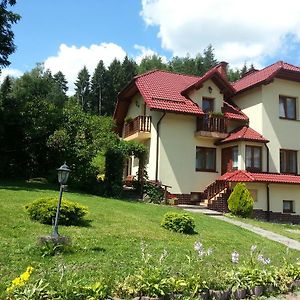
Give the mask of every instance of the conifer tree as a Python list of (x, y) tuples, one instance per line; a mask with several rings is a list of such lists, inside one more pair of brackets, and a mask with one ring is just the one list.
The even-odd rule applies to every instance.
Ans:
[(90, 76), (86, 67), (85, 65), (82, 70), (78, 73), (77, 81), (75, 83), (76, 88), (75, 89), (75, 97), (76, 97), (79, 104), (80, 104), (84, 111), (88, 111), (90, 108), (90, 81), (89, 83)]
[(92, 113), (94, 113), (98, 115), (102, 115), (103, 113), (103, 99), (108, 97), (107, 96), (107, 71), (102, 60), (100, 60), (93, 74), (91, 81), (91, 105), (92, 105), (91, 109)]
[(122, 83), (123, 87), (130, 82), (133, 78), (133, 77), (137, 75), (138, 71), (136, 62), (133, 60), (128, 58), (128, 56), (125, 56), (125, 57), (122, 64), (123, 76), (123, 81)]
[(54, 74), (53, 78), (56, 83), (61, 91), (65, 93), (67, 92), (68, 88), (67, 84), (69, 83), (67, 81), (64, 74), (60, 71), (59, 71), (55, 74)]

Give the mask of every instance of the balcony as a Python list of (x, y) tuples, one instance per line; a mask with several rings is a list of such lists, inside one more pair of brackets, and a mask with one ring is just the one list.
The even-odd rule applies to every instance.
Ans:
[(195, 135), (197, 137), (204, 137), (216, 139), (222, 139), (227, 137), (228, 136), (227, 129), (227, 119), (222, 116), (215, 116), (210, 114), (206, 114), (202, 117), (197, 118), (196, 130)]
[(132, 120), (124, 125), (124, 140), (128, 141), (132, 140), (136, 140), (139, 141), (149, 139), (151, 135), (151, 116), (138, 116)]

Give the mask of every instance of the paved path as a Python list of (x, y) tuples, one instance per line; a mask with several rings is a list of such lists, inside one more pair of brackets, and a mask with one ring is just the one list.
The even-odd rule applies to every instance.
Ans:
[[(207, 214), (214, 218), (221, 220), (251, 231), (266, 238), (280, 243), (288, 247), (288, 248), (295, 249), (300, 251), (300, 242), (297, 241), (273, 232), (263, 229), (259, 227), (236, 220), (226, 217), (219, 213), (220, 214), (214, 214), (214, 212), (210, 214)], [(194, 208), (190, 207), (181, 207), (186, 211), (198, 213), (202, 213), (206, 214), (206, 210), (204, 209)]]
[(264, 237), (269, 239), (280, 243), (288, 247), (288, 248), (295, 249), (300, 251), (300, 242), (299, 242), (295, 240), (281, 235), (261, 228), (259, 227), (236, 220), (223, 216), (210, 216), (216, 218), (240, 227), (246, 229)]

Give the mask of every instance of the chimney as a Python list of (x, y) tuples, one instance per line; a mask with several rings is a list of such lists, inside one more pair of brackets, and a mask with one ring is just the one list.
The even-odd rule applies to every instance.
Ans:
[(228, 63), (224, 61), (221, 62), (216, 66), (217, 70), (223, 77), (227, 79), (227, 67)]

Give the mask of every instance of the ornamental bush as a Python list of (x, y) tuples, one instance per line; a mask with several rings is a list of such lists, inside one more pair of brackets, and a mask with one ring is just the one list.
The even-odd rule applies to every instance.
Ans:
[(248, 217), (251, 215), (253, 208), (254, 201), (249, 191), (244, 183), (237, 183), (237, 184), (234, 188), (228, 200), (228, 208), (231, 213), (238, 216), (244, 217)]
[(195, 225), (194, 218), (189, 215), (185, 213), (180, 213), (170, 212), (165, 214), (163, 219), (161, 222), (161, 226), (169, 230), (181, 233), (189, 234), (193, 234), (194, 232)]
[[(40, 198), (25, 206), (25, 209), (29, 215), (30, 219), (39, 222), (43, 224), (47, 224), (51, 225), (52, 224), (56, 214), (58, 199), (56, 198)], [(84, 217), (88, 211), (87, 207), (83, 206), (78, 203), (69, 201), (62, 199), (60, 210), (59, 223), (61, 225), (68, 225), (66, 226), (75, 225), (80, 225), (84, 223)]]

